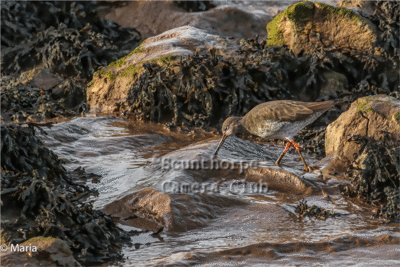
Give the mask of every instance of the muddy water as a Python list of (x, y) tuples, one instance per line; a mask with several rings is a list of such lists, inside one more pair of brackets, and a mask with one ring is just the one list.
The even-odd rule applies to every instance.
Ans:
[[(283, 170), (294, 174), (312, 188), (312, 194), (306, 195), (293, 193), (296, 185), (276, 189), (270, 188), (264, 193), (243, 192), (238, 188), (231, 188), (232, 181), (240, 181), (248, 177), (239, 169), (206, 169), (190, 170), (165, 164), (174, 160), (208, 161), (217, 146), (219, 137), (211, 133), (200, 131), (186, 133), (171, 131), (160, 125), (134, 122), (112, 117), (83, 117), (61, 123), (47, 130), (48, 135), (39, 135), (42, 140), (66, 162), (65, 166), (72, 170), (80, 166), (103, 177), (96, 183), (88, 181), (89, 186), (98, 190), (99, 195), (90, 199), (96, 208), (100, 208), (131, 193), (147, 187), (162, 191), (164, 182), (199, 183), (214, 182), (220, 184), (220, 192), (216, 196), (242, 201), (246, 205), (236, 205), (237, 201), (219, 211), (217, 215), (209, 219), (199, 218), (206, 225), (186, 231), (166, 231), (155, 237), (146, 232), (132, 238), (134, 245), (123, 249), (126, 259), (123, 266), (169, 265), (173, 266), (200, 264), (206, 266), (263, 266), (267, 263), (281, 265), (311, 265), (319, 263), (335, 265), (350, 265), (362, 262), (382, 266), (392, 266), (400, 263), (400, 237), (398, 224), (384, 224), (376, 219), (371, 219), (370, 207), (344, 198), (339, 194), (338, 185), (345, 182), (334, 178), (322, 180), (315, 173), (303, 174), (301, 160), (291, 151), (283, 163)], [(229, 137), (218, 154), (217, 161), (246, 162), (253, 160), (265, 168), (280, 169), (273, 165), (283, 146), (257, 144), (237, 137)], [(339, 216), (322, 220), (298, 217), (295, 211), (296, 204), (304, 198), (310, 205), (314, 204), (335, 211)], [(317, 163), (316, 159), (306, 155), (307, 163)], [(320, 187), (330, 195), (330, 199), (323, 198)], [(119, 225), (126, 230), (139, 230), (130, 226)]]

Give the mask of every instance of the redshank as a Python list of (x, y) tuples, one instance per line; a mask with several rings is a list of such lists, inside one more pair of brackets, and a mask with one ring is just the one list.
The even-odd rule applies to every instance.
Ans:
[(227, 137), (239, 133), (250, 134), (269, 139), (281, 139), (286, 140), (286, 146), (276, 162), (277, 166), (288, 150), (293, 146), (299, 154), (306, 171), (312, 171), (310, 167), (306, 164), (305, 160), (300, 151), (300, 146), (293, 141), (294, 136), (305, 127), (313, 122), (322, 114), (333, 106), (334, 101), (314, 102), (306, 102), (287, 100), (280, 100), (263, 103), (258, 105), (251, 110), (243, 117), (229, 117), (223, 122), (222, 129), (223, 136), (214, 154), (216, 155)]

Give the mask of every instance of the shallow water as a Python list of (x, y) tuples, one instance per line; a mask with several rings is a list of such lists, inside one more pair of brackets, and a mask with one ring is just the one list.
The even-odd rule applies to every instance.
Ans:
[[(314, 189), (309, 197), (293, 193), (290, 188), (283, 190), (270, 190), (261, 194), (229, 190), (229, 182), (242, 180), (247, 176), (238, 169), (216, 170), (186, 170), (181, 168), (169, 169), (159, 163), (162, 158), (172, 160), (209, 160), (219, 141), (219, 136), (198, 130), (190, 133), (171, 131), (161, 125), (130, 121), (117, 118), (88, 116), (57, 124), (50, 129), (45, 129), (48, 135), (37, 134), (59, 157), (64, 159), (66, 168), (72, 170), (80, 166), (91, 172), (102, 176), (98, 183), (87, 182), (89, 186), (98, 190), (99, 195), (90, 199), (96, 208), (101, 208), (115, 200), (144, 188), (149, 187), (162, 191), (164, 181), (170, 181), (192, 183), (219, 182), (221, 186), (220, 197), (228, 197), (244, 201), (246, 205), (231, 205), (225, 208), (214, 218), (207, 220), (206, 226), (182, 232), (163, 231), (158, 238), (146, 233), (131, 237), (135, 245), (124, 247), (123, 253), (127, 259), (122, 265), (127, 266), (166, 265), (182, 265), (201, 264), (208, 266), (234, 265), (239, 266), (261, 266), (266, 263), (280, 265), (312, 265), (322, 261), (324, 265), (352, 265), (368, 260), (368, 264), (377, 264), (381, 266), (388, 266), (400, 263), (399, 234), (399, 224), (384, 225), (380, 220), (371, 219), (370, 207), (342, 197), (337, 186), (345, 181), (333, 179), (325, 181), (313, 174), (303, 174), (300, 158), (292, 151), (284, 158), (283, 169), (296, 174)], [(257, 144), (237, 137), (229, 137), (218, 155), (219, 162), (231, 160), (240, 161), (256, 160), (262, 166), (280, 169), (272, 164), (283, 148), (282, 146)], [(339, 216), (323, 220), (300, 218), (295, 211), (296, 204), (305, 197), (309, 205), (315, 204), (321, 207), (334, 210)], [(321, 195), (320, 186), (330, 195), (331, 200), (326, 199)], [(317, 160), (305, 154), (307, 162), (314, 164)], [(119, 225), (128, 230), (138, 229), (129, 226)], [(240, 252), (228, 249), (246, 247)]]

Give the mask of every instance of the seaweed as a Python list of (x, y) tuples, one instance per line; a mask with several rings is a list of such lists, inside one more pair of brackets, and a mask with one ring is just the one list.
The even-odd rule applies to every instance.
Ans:
[(315, 129), (304, 129), (298, 133), (295, 137), (295, 141), (300, 143), (302, 147), (303, 150), (316, 156), (317, 158), (322, 159), (325, 155), (325, 138), (326, 128), (324, 127), (325, 128)]
[(118, 228), (109, 216), (105, 215), (102, 211), (95, 210), (90, 203), (82, 203), (81, 198), (96, 193), (85, 186), (79, 184), (70, 177), (88, 178), (93, 175), (83, 175), (83, 169), (78, 169), (72, 174), (65, 169), (56, 155), (42, 144), (42, 143), (35, 135), (35, 128), (39, 124), (28, 124), (28, 128), (12, 124), (2, 124), (1, 129), (1, 199), (2, 205), (1, 214), (2, 219), (1, 240), (7, 244), (19, 244), (33, 237), (40, 236), (47, 237), (51, 236), (63, 240), (68, 244), (79, 262), (86, 265), (103, 263), (112, 259), (119, 259), (123, 256), (119, 251), (122, 245), (131, 242), (128, 234)]
[(325, 220), (326, 218), (338, 216), (335, 212), (324, 209), (315, 205), (311, 206), (311, 207), (307, 205), (307, 201), (303, 199), (304, 200), (300, 201), (296, 207), (295, 212), (301, 217), (307, 216), (310, 217), (316, 218), (321, 220)]
[(174, 1), (175, 4), (180, 7), (189, 12), (201, 12), (206, 11), (215, 7), (215, 5), (211, 2), (213, 1)]
[(379, 206), (375, 216), (383, 218), (387, 220), (400, 220), (400, 193), (399, 189), (400, 181), (400, 148), (395, 138), (386, 133), (382, 140), (376, 140), (372, 138), (363, 136), (351, 136), (349, 140), (355, 142), (362, 144), (362, 149), (353, 163), (347, 172), (348, 179), (351, 181), (351, 185), (341, 187), (342, 194), (348, 197), (355, 197), (373, 205)]
[(267, 59), (257, 62), (235, 59), (228, 59), (218, 55), (212, 50), (201, 55), (197, 53), (189, 57), (178, 60), (164, 61), (162, 65), (157, 62), (148, 62), (142, 65), (144, 69), (131, 87), (124, 107), (128, 114), (133, 114), (146, 120), (164, 122), (172, 126), (193, 126), (206, 127), (211, 124), (221, 124), (223, 118), (233, 114), (238, 115), (248, 112), (249, 108), (267, 100), (291, 98), (290, 92), (282, 81), (286, 79), (284, 72), (279, 71), (263, 72), (258, 69), (272, 69), (278, 64)]
[[(58, 83), (52, 88), (41, 88), (33, 82), (31, 78), (27, 78), (31, 72), (26, 72), (17, 77), (7, 76), (0, 79), (1, 86), (0, 90), (2, 115), (1, 115), (2, 121), (12, 121), (16, 122), (31, 121), (50, 119), (57, 117), (67, 117), (77, 115), (87, 111), (86, 98), (86, 90), (85, 85), (82, 81), (72, 78), (65, 79), (60, 79)], [(54, 77), (48, 71), (46, 77)]]
[(92, 2), (65, 2), (30, 1), (26, 2), (1, 2), (2, 58), (2, 74), (7, 75), (27, 70), (42, 64), (53, 72), (59, 74), (65, 78), (72, 77), (90, 79), (99, 66), (105, 66), (128, 53), (139, 44), (141, 37), (137, 31), (131, 28), (124, 28), (111, 21), (98, 18), (96, 4)]

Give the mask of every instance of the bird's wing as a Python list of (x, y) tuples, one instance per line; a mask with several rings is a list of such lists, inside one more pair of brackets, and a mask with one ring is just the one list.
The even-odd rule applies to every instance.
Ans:
[(275, 121), (287, 121), (292, 122), (298, 120), (305, 119), (309, 116), (314, 113), (313, 110), (307, 107), (305, 102), (291, 101), (273, 101), (260, 104), (255, 107), (246, 114), (243, 118), (243, 124), (253, 124), (257, 122), (272, 120)]
[(295, 122), (294, 121), (306, 120), (310, 116), (315, 113), (320, 112), (327, 110), (333, 106), (334, 102), (335, 101), (313, 102), (287, 101), (273, 101), (264, 103), (258, 105), (248, 112), (243, 118), (241, 122), (244, 127), (250, 132), (254, 129), (259, 128), (260, 124), (266, 121)]

